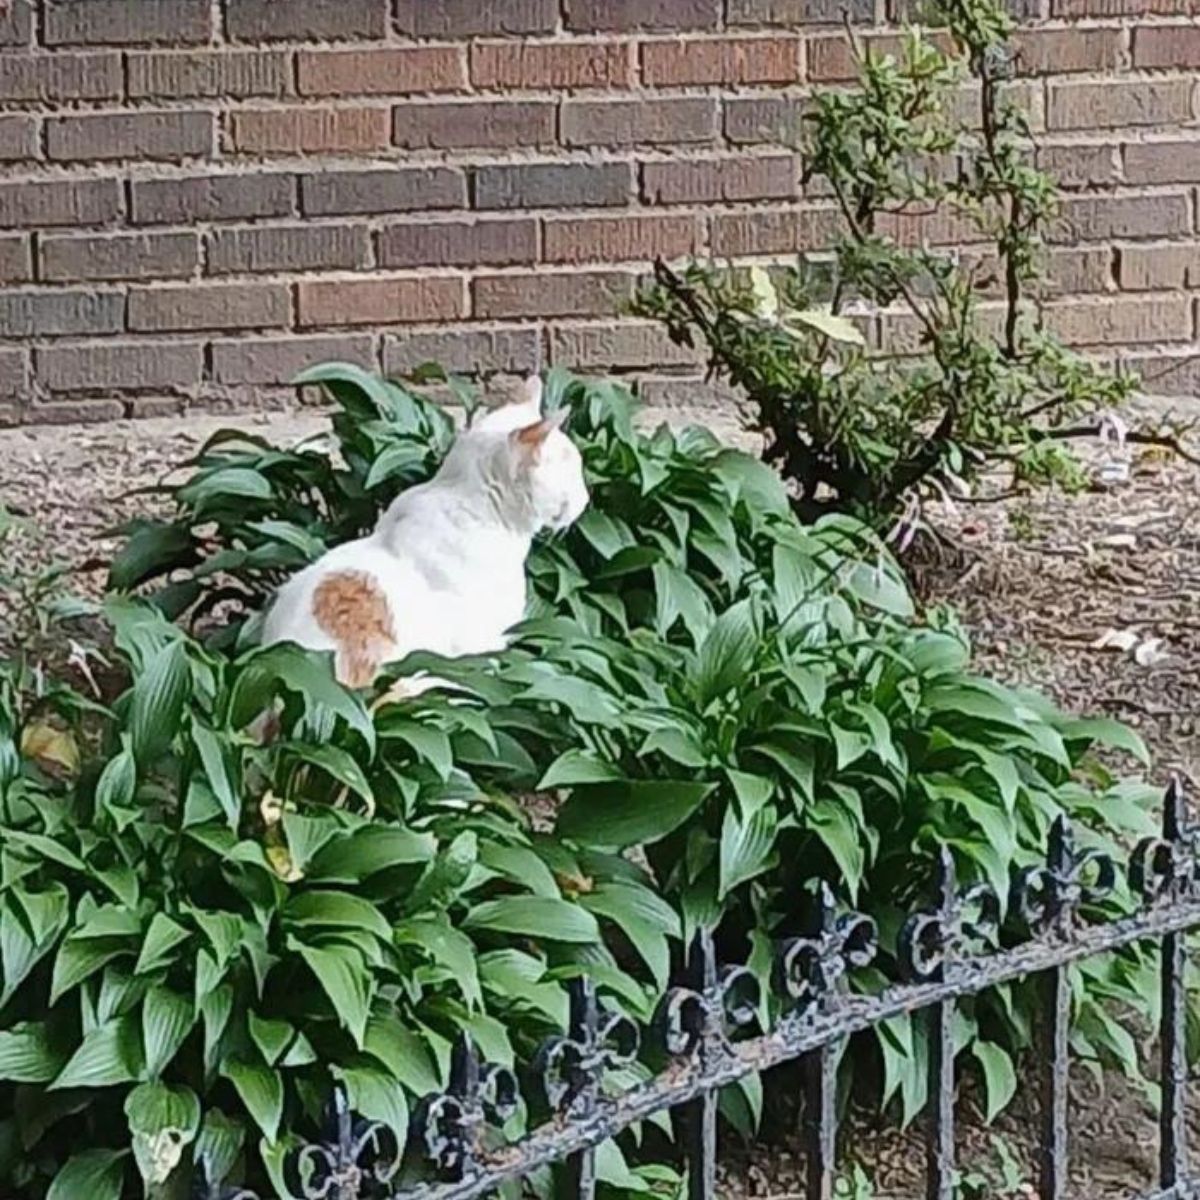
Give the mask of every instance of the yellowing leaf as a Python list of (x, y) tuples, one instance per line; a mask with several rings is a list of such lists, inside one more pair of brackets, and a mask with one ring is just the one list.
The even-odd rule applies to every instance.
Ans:
[(68, 731), (60, 730), (46, 723), (38, 722), (26, 726), (22, 733), (21, 750), (23, 756), (35, 761), (60, 767), (72, 773), (77, 772), (79, 765), (79, 751), (73, 735)]
[(860, 346), (865, 345), (864, 337), (858, 328), (849, 319), (836, 315), (825, 309), (790, 310), (785, 319), (788, 323), (804, 325), (835, 341)]
[(774, 320), (778, 318), (779, 306), (778, 295), (768, 272), (762, 267), (755, 266), (750, 268), (750, 277), (757, 315), (765, 320)]
[(303, 873), (294, 863), (286, 846), (280, 845), (268, 846), (265, 852), (268, 863), (280, 879), (287, 883), (294, 883), (303, 878)]

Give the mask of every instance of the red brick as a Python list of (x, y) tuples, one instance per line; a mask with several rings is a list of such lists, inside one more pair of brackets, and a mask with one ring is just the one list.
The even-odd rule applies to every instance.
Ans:
[(1129, 291), (1150, 291), (1191, 289), (1200, 288), (1200, 243), (1171, 243), (1160, 245), (1117, 246), (1116, 251), (1117, 271), (1120, 288)]
[(294, 209), (295, 177), (290, 174), (255, 172), (251, 173), (193, 176), (160, 179), (132, 180), (132, 220), (137, 224), (184, 224), (196, 221), (217, 221), (291, 215)]
[(747, 25), (754, 26), (763, 25), (799, 28), (811, 24), (837, 24), (847, 18), (854, 21), (869, 22), (874, 19), (874, 0), (727, 0), (727, 22), (730, 26)]
[(287, 326), (290, 314), (289, 289), (283, 284), (215, 283), (136, 288), (130, 289), (128, 322), (130, 330), (141, 331), (272, 328)]
[(471, 79), (475, 86), (484, 88), (557, 89), (580, 88), (618, 88), (630, 86), (633, 81), (633, 44), (621, 42), (531, 43), (530, 42), (476, 44), (471, 47)]
[(1111, 18), (1133, 16), (1163, 16), (1176, 15), (1181, 16), (1194, 15), (1194, 0), (1050, 0), (1050, 17), (1090, 17)]
[(103, 113), (54, 118), (47, 121), (47, 154), (49, 158), (62, 161), (83, 161), (113, 159), (137, 159), (178, 160), (191, 157), (212, 157), (215, 147), (215, 118), (213, 113), (205, 111)]
[(1015, 34), (1014, 43), (1017, 54), (1017, 69), (1020, 74), (1049, 75), (1091, 71), (1111, 71), (1120, 68), (1122, 59), (1122, 31), (1117, 28), (1096, 29), (1024, 30)]
[(389, 22), (390, 0), (305, 0), (301, 3), (290, 0), (225, 0), (225, 24), (229, 39), (236, 41), (369, 39), (385, 37)]
[(549, 262), (570, 263), (624, 261), (649, 261), (657, 258), (674, 259), (691, 255), (700, 248), (700, 218), (692, 215), (623, 215), (587, 218), (548, 219), (544, 223), (544, 259)]
[(721, 203), (765, 199), (786, 199), (796, 197), (798, 190), (798, 175), (796, 161), (792, 155), (772, 155), (768, 156), (694, 160), (686, 159), (646, 163), (642, 167), (642, 192), (645, 202), (653, 204), (702, 203)]
[(1134, 29), (1132, 46), (1133, 66), (1138, 69), (1149, 68), (1200, 68), (1200, 28), (1194, 25), (1172, 26), (1139, 26)]
[(1084, 129), (1175, 124), (1190, 121), (1192, 114), (1192, 80), (1146, 80), (1130, 81), (1108, 80), (1101, 82), (1069, 82), (1049, 85), (1047, 123), (1050, 129)]
[(882, 236), (891, 238), (900, 244), (909, 246), (966, 244), (990, 239), (973, 220), (964, 215), (944, 209), (937, 210), (881, 214), (876, 224), (876, 232)]
[(658, 322), (623, 321), (559, 326), (551, 330), (551, 363), (584, 371), (630, 370), (703, 365), (703, 355), (695, 349), (674, 344)]
[(77, 53), (60, 51), (47, 54), (7, 54), (0, 56), (0, 101), (28, 101), (51, 102), (82, 99), (106, 99), (120, 96), (123, 88), (123, 76), (120, 54), (115, 52)]
[(841, 230), (840, 214), (831, 206), (785, 210), (713, 215), (711, 222), (710, 241), (712, 253), (717, 257), (736, 257), (746, 255), (784, 254), (828, 247)]
[(1069, 345), (1117, 346), (1122, 344), (1179, 341), (1190, 341), (1192, 336), (1192, 300), (1187, 296), (1139, 297), (1100, 299), (1073, 297), (1068, 300), (1051, 302), (1043, 306), (1043, 317), (1047, 328)]
[(119, 217), (124, 209), (120, 182), (113, 178), (40, 181), (0, 181), (0, 228), (106, 224)]
[(297, 54), (298, 91), (303, 95), (336, 96), (363, 94), (398, 94), (465, 90), (467, 86), (466, 56), (462, 47), (434, 47), (376, 48), (364, 50), (323, 50), (301, 51)]
[(368, 230), (362, 225), (297, 224), (278, 226), (259, 226), (243, 229), (221, 229), (208, 235), (207, 267), (210, 274), (301, 271), (320, 269), (352, 269), (368, 266), (370, 257)]
[(199, 342), (158, 341), (118, 342), (108, 341), (80, 344), (60, 344), (35, 350), (35, 375), (40, 383), (52, 392), (88, 391), (106, 389), (190, 389), (199, 386), (203, 373), (203, 344)]
[(242, 98), (283, 96), (290, 90), (291, 58), (285, 51), (239, 50), (225, 48), (218, 51), (165, 51), (133, 52), (128, 55), (128, 84), (130, 96), (136, 98)]
[[(0, 349), (0, 395), (26, 397), (28, 390), (28, 354), (25, 350)], [(4, 423), (2, 418), (0, 423)]]
[(718, 128), (718, 100), (710, 97), (674, 97), (659, 99), (581, 100), (567, 99), (562, 102), (560, 117), (560, 138), (565, 146), (591, 146), (624, 147), (636, 145), (660, 145), (710, 143), (716, 139)]
[(749, 84), (784, 84), (796, 82), (800, 77), (800, 39), (786, 37), (770, 38), (745, 37), (714, 39), (678, 39), (642, 42), (640, 55), (642, 81), (649, 86), (727, 86)]
[(1047, 171), (1062, 188), (1101, 187), (1111, 185), (1117, 181), (1117, 148), (1110, 143), (1070, 143), (1066, 144), (1042, 144), (1037, 147), (1036, 160), (1039, 169)]
[(671, 31), (716, 29), (720, 24), (722, 13), (722, 0), (565, 0), (565, 29), (574, 32), (626, 32), (645, 29)]
[(493, 318), (597, 316), (614, 314), (632, 299), (635, 278), (633, 274), (609, 271), (554, 273), (542, 271), (497, 275), (478, 274), (472, 282), (473, 312), (476, 317)]
[[(807, 57), (807, 76), (811, 82), (843, 82), (857, 79), (860, 70), (845, 32), (833, 34), (819, 34), (808, 38)], [(859, 41), (865, 53), (878, 58), (889, 57), (899, 61), (903, 51), (903, 40), (899, 34), (864, 35)], [(952, 47), (949, 39), (943, 35), (934, 35), (929, 40), (946, 51)]]
[(112, 280), (156, 278), (190, 278), (199, 267), (199, 238), (194, 232), (145, 233), (85, 236), (42, 236), (39, 241), (42, 279), (53, 282), (64, 281)]
[(541, 366), (540, 330), (528, 327), (495, 329), (464, 326), (451, 331), (407, 332), (400, 338), (384, 337), (383, 370), (390, 376), (407, 376), (425, 364), (435, 362), (448, 371), (470, 376), (500, 373), (528, 373)]
[(304, 326), (373, 325), (428, 322), (458, 319), (465, 315), (465, 299), (462, 279), (457, 276), (375, 278), (367, 280), (324, 280), (298, 284), (298, 324)]
[(7, 289), (0, 292), (0, 326), (6, 337), (44, 336), (76, 334), (106, 334), (120, 331), (125, 308), (124, 297), (118, 292), (91, 289), (85, 290)]
[(412, 37), (441, 37), (456, 38), (495, 35), (518, 35), (551, 34), (557, 31), (559, 18), (559, 0), (437, 0), (436, 4), (425, 0), (398, 0), (397, 22), (401, 32)]
[(369, 335), (344, 335), (340, 336), (280, 336), (214, 341), (211, 346), (213, 378), (219, 383), (233, 385), (290, 385), (301, 372), (314, 365), (330, 361), (352, 362), (367, 369), (378, 369), (373, 340)]
[(1166, 193), (1154, 195), (1109, 197), (1073, 196), (1064, 198), (1049, 240), (1066, 243), (1123, 238), (1162, 238), (1189, 234), (1192, 230), (1189, 197), (1184, 193)]
[(557, 106), (554, 102), (531, 100), (493, 101), (466, 100), (425, 103), (410, 101), (396, 106), (393, 112), (393, 140), (397, 146), (407, 149), (528, 148), (555, 144), (557, 132)]
[(29, 281), (32, 277), (32, 259), (30, 241), (27, 237), (18, 235), (0, 236), (0, 284), (7, 284)]
[(475, 169), (474, 207), (485, 209), (589, 207), (625, 206), (632, 198), (634, 182), (632, 164), (620, 163), (550, 163), (487, 165)]
[(49, 46), (72, 44), (111, 44), (116, 45), (162, 43), (186, 44), (208, 42), (213, 34), (213, 7), (209, 0), (155, 0), (151, 3), (132, 3), (128, 0), (47, 0), (45, 7), (45, 43)]
[(297, 107), (271, 110), (244, 110), (231, 114), (231, 139), (235, 152), (256, 154), (279, 153), (289, 154), (339, 152), (370, 152), (386, 149), (390, 144), (390, 112), (384, 108), (327, 108)]
[(378, 236), (378, 262), (383, 267), (510, 265), (535, 262), (538, 257), (538, 223), (533, 218), (483, 218), (471, 221), (432, 221), (427, 219), (403, 222), (383, 227)]
[(323, 171), (301, 177), (301, 198), (304, 215), (333, 215), (398, 212), (429, 209), (461, 208), (466, 204), (466, 180), (461, 171), (447, 167), (435, 166), (409, 169), (394, 168), (358, 171)]
[(1123, 147), (1124, 179), (1132, 185), (1183, 182), (1200, 182), (1200, 142), (1189, 139), (1181, 140), (1125, 143)]
[(1044, 286), (1049, 294), (1064, 295), (1105, 291), (1113, 288), (1113, 275), (1112, 252), (1108, 246), (1053, 248), (1046, 257)]
[(19, 115), (0, 116), (0, 160), (13, 161), (34, 159), (40, 157), (40, 150), (37, 119), (31, 116)]

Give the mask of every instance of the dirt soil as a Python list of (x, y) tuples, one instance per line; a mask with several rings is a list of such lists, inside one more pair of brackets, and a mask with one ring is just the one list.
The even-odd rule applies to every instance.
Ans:
[[(1155, 780), (1178, 770), (1194, 796), (1200, 785), (1200, 467), (1144, 449), (1129, 457), (1129, 479), (1072, 496), (1053, 494), (941, 506), (928, 515), (948, 544), (915, 564), (919, 586), (928, 601), (949, 601), (959, 610), (975, 640), (979, 668), (1002, 679), (1044, 689), (1070, 710), (1117, 717), (1140, 729), (1155, 755)], [(105, 532), (124, 519), (156, 509), (157, 498), (131, 490), (163, 480), (228, 418), (116, 422), (102, 426), (0, 431), (0, 503), (36, 523), (3, 566), (102, 562), (119, 543)], [(1106, 1080), (1103, 1089), (1077, 1071), (1073, 1195), (1085, 1200), (1122, 1200), (1152, 1184), (1155, 1120), (1143, 1099), (1120, 1080)], [(874, 1200), (914, 1200), (923, 1194), (920, 1132), (897, 1132), (854, 1116), (846, 1142), (851, 1154), (875, 1178)], [(803, 1195), (803, 1158), (798, 1143), (733, 1152), (723, 1172), (723, 1193), (777, 1199)], [(1028, 1086), (1016, 1110), (999, 1125), (1029, 1181), (1034, 1178), (1036, 1118)], [(308, 411), (239, 419), (269, 437), (286, 442), (321, 431), (321, 415)], [(991, 1136), (964, 1104), (961, 1162), (992, 1159)], [(1035, 1194), (1027, 1183), (1010, 1192), (993, 1182), (976, 1195), (1001, 1197)], [(96, 594), (103, 583), (102, 569), (76, 577), (79, 589)], [(1100, 475), (1103, 455), (1092, 447), (1092, 464)], [(7, 616), (0, 596), (0, 636)]]

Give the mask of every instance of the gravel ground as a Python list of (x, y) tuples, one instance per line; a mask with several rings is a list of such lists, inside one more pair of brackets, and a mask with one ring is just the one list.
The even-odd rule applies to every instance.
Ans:
[[(1077, 496), (1014, 497), (987, 504), (963, 504), (931, 514), (948, 547), (916, 564), (917, 583), (928, 600), (953, 602), (975, 637), (979, 667), (1005, 680), (1038, 686), (1075, 711), (1111, 714), (1139, 728), (1155, 753), (1157, 779), (1179, 770), (1196, 793), (1200, 778), (1200, 467), (1147, 450), (1132, 457), (1130, 478), (1119, 486), (1095, 488)], [(154, 509), (156, 497), (130, 491), (168, 478), (226, 418), (116, 422), (103, 426), (0, 431), (0, 502), (37, 523), (3, 566), (102, 564), (118, 543), (105, 532), (122, 520)], [(1101, 1088), (1080, 1076), (1072, 1129), (1078, 1147), (1072, 1195), (1089, 1200), (1114, 1200), (1150, 1183), (1153, 1168), (1154, 1120), (1142, 1098), (1116, 1079)], [(918, 1132), (879, 1128), (856, 1116), (847, 1143), (854, 1158), (867, 1164), (877, 1183), (876, 1200), (917, 1200), (923, 1154)], [(721, 1189), (729, 1195), (782, 1198), (802, 1195), (802, 1157), (796, 1145), (784, 1144), (731, 1154)], [(308, 411), (237, 419), (281, 443), (322, 430), (322, 416)], [(1036, 1123), (1031, 1107), (1006, 1116), (999, 1126), (1032, 1179)], [(988, 1157), (991, 1134), (968, 1115), (962, 1129), (964, 1160)], [(80, 590), (98, 592), (104, 572), (98, 566), (75, 577)], [(1031, 1195), (988, 1188), (980, 1195)], [(6, 613), (0, 596), (0, 643)]]

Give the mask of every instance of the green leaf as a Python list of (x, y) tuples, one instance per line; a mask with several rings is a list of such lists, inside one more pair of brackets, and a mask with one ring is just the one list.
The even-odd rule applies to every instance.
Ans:
[(675, 565), (659, 561), (652, 566), (656, 603), (655, 628), (660, 635), (665, 637), (680, 618), (696, 645), (701, 643), (710, 629), (713, 619), (712, 606), (702, 587), (685, 571)]
[(534, 894), (555, 899), (560, 897), (560, 891), (551, 869), (541, 857), (530, 847), (517, 845), (511, 846), (489, 841), (480, 844), (479, 859), (481, 864), (501, 874)]
[(397, 944), (414, 944), (426, 950), (438, 965), (448, 970), (459, 987), (468, 1006), (475, 1007), (482, 1004), (476, 959), (478, 951), (471, 939), (451, 925), (444, 916), (439, 918), (419, 918), (403, 922), (395, 931)]
[(57, 1173), (46, 1194), (47, 1200), (120, 1200), (123, 1187), (123, 1161), (128, 1152), (123, 1150), (91, 1149), (72, 1156)]
[(697, 656), (692, 680), (699, 703), (703, 706), (732, 689), (743, 686), (753, 667), (758, 646), (758, 635), (751, 601), (743, 600), (717, 616), (700, 646)]
[(223, 1183), (235, 1165), (245, 1138), (245, 1129), (241, 1123), (230, 1118), (219, 1109), (209, 1109), (205, 1114), (195, 1145), (194, 1156), (196, 1162), (203, 1165), (205, 1178), (210, 1184)]
[(285, 1053), (295, 1037), (295, 1029), (288, 1021), (263, 1018), (252, 1011), (248, 1015), (248, 1029), (251, 1039), (269, 1066), (274, 1066)]
[(407, 910), (415, 913), (430, 909), (441, 911), (457, 896), (469, 877), (478, 857), (478, 838), (474, 831), (469, 829), (463, 831), (427, 866), (406, 902)]
[(835, 800), (823, 799), (808, 809), (808, 819), (810, 827), (825, 845), (842, 875), (852, 900), (857, 894), (865, 867), (865, 851), (856, 825), (852, 817), (842, 805)]
[(1124, 750), (1146, 767), (1151, 766), (1151, 755), (1143, 739), (1134, 730), (1120, 722), (1109, 718), (1083, 718), (1067, 721), (1060, 730), (1066, 740), (1084, 740), (1095, 742), (1114, 749)]
[(222, 1068), (222, 1074), (231, 1082), (249, 1113), (268, 1141), (276, 1141), (283, 1112), (284, 1094), (282, 1078), (277, 1071), (262, 1065), (233, 1060), (225, 1063)]
[(582, 907), (565, 901), (536, 896), (512, 895), (488, 901), (469, 909), (463, 928), (488, 930), (565, 942), (593, 943), (599, 941), (599, 930), (594, 917)]
[(63, 885), (55, 885), (49, 890), (30, 893), (16, 886), (8, 895), (0, 897), (0, 1010), (5, 1005), (39, 961), (52, 950), (69, 918), (69, 896)]
[(623, 780), (623, 773), (610, 763), (599, 758), (592, 752), (571, 747), (562, 753), (549, 767), (537, 785), (539, 791), (568, 787), (579, 784), (599, 783)]
[(44, 1026), (40, 1024), (21, 1023), (6, 1031), (0, 1031), (0, 1081), (15, 1083), (42, 1084), (50, 1082), (62, 1070), (65, 1056), (54, 1047)]
[(108, 937), (81, 937), (81, 930), (76, 930), (63, 941), (56, 956), (51, 985), (50, 1003), (54, 1003), (73, 988), (120, 956), (132, 953), (135, 943), (126, 938)]
[(160, 757), (179, 731), (183, 709), (190, 687), (190, 674), (185, 647), (179, 640), (164, 646), (153, 655), (133, 684), (129, 715), (129, 727), (133, 754), (140, 764), (150, 764)]
[(377, 1068), (335, 1068), (333, 1073), (345, 1083), (349, 1104), (353, 1112), (369, 1121), (378, 1121), (393, 1131), (400, 1147), (405, 1146), (408, 1132), (408, 1111), (403, 1090), (397, 1086), (394, 1078)]
[(980, 1064), (984, 1076), (986, 1099), (986, 1121), (989, 1125), (1012, 1099), (1017, 1089), (1017, 1078), (1010, 1055), (995, 1043), (976, 1039), (971, 1046), (972, 1053)]
[(171, 951), (191, 936), (190, 932), (162, 912), (158, 912), (153, 917), (134, 969), (134, 974), (142, 974), (157, 970), (169, 964), (172, 960)]
[(51, 1090), (88, 1087), (99, 1088), (134, 1081), (141, 1074), (143, 1062), (137, 1023), (133, 1016), (127, 1015), (93, 1028), (85, 1037), (73, 1056), (50, 1085)]
[(588, 910), (611, 921), (623, 932), (647, 966), (660, 990), (665, 986), (670, 970), (670, 955), (668, 937), (679, 938), (681, 930), (678, 914), (663, 900), (645, 888), (614, 883), (598, 885), (592, 892), (581, 895), (580, 901)]
[(195, 1023), (196, 1015), (192, 1001), (164, 987), (156, 987), (147, 992), (142, 1011), (142, 1029), (146, 1070), (151, 1078), (155, 1077), (169, 1065)]
[(777, 817), (773, 808), (765, 806), (758, 809), (746, 821), (740, 818), (732, 807), (726, 809), (723, 821), (719, 857), (719, 880), (718, 899), (723, 901), (736, 887), (759, 874), (774, 862), (773, 849)]
[(186, 523), (168, 524), (156, 521), (139, 524), (111, 561), (107, 589), (115, 591), (129, 591), (148, 579), (195, 563), (198, 558), (191, 530)]
[(147, 1083), (135, 1088), (126, 1098), (124, 1109), (131, 1131), (134, 1157), (147, 1188), (164, 1184), (181, 1161), (185, 1149), (195, 1139), (200, 1123), (201, 1112), (199, 1100), (191, 1090), (183, 1087), (171, 1087), (158, 1083)]
[(326, 994), (340, 1023), (350, 1034), (358, 1048), (362, 1048), (374, 990), (374, 982), (359, 953), (347, 947), (333, 946), (322, 948), (296, 943), (294, 948), (298, 950)]
[(714, 788), (713, 783), (662, 780), (579, 786), (558, 814), (557, 829), (561, 836), (593, 845), (620, 849), (635, 844), (650, 844), (671, 833), (694, 814)]
[(430, 862), (436, 854), (437, 842), (434, 835), (396, 827), (366, 826), (325, 845), (316, 855), (306, 870), (306, 878), (311, 882), (357, 883), (380, 871), (399, 865)]
[(393, 1016), (373, 1016), (369, 1021), (364, 1042), (364, 1050), (379, 1062), (415, 1096), (422, 1097), (441, 1090), (442, 1082), (425, 1042)]
[(281, 753), (319, 767), (337, 781), (345, 786), (373, 807), (374, 797), (370, 784), (361, 766), (348, 752), (332, 745), (319, 745), (300, 742), (292, 742), (280, 747)]
[(453, 753), (450, 740), (442, 730), (413, 721), (388, 721), (387, 736), (397, 738), (408, 744), (419, 757), (431, 765), (443, 782), (450, 778), (453, 768)]
[(849, 593), (863, 603), (871, 607), (901, 618), (911, 618), (914, 613), (913, 603), (907, 587), (903, 580), (881, 562), (874, 565), (859, 561), (843, 574), (843, 584)]
[(233, 832), (237, 832), (241, 814), (241, 804), (235, 779), (229, 763), (226, 747), (210, 728), (197, 719), (192, 720), (192, 736), (210, 787), (225, 816), (227, 825)]
[(748, 819), (773, 797), (776, 787), (774, 781), (766, 777), (728, 768), (725, 773), (733, 788), (743, 821)]
[(283, 908), (282, 917), (286, 923), (302, 928), (306, 926), (360, 929), (367, 931), (386, 941), (391, 941), (392, 927), (376, 906), (369, 901), (351, 893), (332, 890), (309, 890), (293, 895)]
[(137, 779), (136, 763), (132, 751), (126, 746), (106, 764), (96, 784), (95, 798), (98, 807), (111, 811), (129, 807), (134, 802)]

